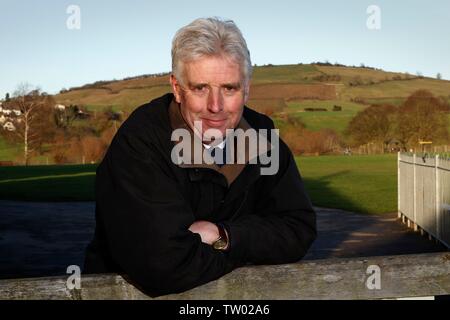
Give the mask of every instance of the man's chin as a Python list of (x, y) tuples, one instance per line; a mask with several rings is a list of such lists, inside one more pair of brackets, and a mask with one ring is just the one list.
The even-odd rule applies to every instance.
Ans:
[(223, 134), (221, 135), (225, 135), (227, 127), (228, 127), (226, 122), (220, 125), (210, 125), (204, 122), (203, 122), (202, 126), (203, 132), (204, 135), (207, 131), (210, 131), (214, 133), (212, 134), (216, 134), (217, 131), (219, 131)]

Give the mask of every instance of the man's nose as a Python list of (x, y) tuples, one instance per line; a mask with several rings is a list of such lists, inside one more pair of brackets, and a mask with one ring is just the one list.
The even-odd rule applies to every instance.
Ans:
[(217, 113), (222, 111), (223, 109), (223, 99), (220, 88), (215, 87), (211, 88), (211, 89), (209, 93), (208, 100), (208, 110), (213, 113)]

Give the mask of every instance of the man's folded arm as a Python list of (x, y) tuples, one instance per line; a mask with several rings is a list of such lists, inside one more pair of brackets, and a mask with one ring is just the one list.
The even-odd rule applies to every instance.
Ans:
[(138, 138), (120, 133), (116, 136), (103, 162), (97, 171), (96, 190), (97, 209), (100, 213), (106, 235), (108, 246), (113, 259), (131, 279), (150, 294), (157, 295), (183, 291), (218, 278), (234, 269), (237, 265), (222, 252), (214, 250), (211, 246), (201, 242), (200, 235), (187, 230), (194, 221), (194, 215), (179, 191), (175, 180), (167, 175), (155, 159), (152, 152), (141, 152), (152, 148)]
[(311, 203), (304, 189), (304, 185), (291, 152), (280, 139), (280, 167), (278, 173), (268, 178), (270, 182), (266, 184), (267, 190), (260, 195), (254, 212), (223, 223), (228, 231), (231, 240), (229, 249), (230, 257), (249, 263), (258, 264), (278, 264), (295, 262), (304, 257), (317, 235), (316, 226), (316, 215)]

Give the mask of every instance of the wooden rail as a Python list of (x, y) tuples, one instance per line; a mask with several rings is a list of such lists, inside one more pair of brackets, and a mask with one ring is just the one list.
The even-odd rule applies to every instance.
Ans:
[[(386, 299), (417, 297), (426, 297), (450, 294), (450, 252), (440, 253), (387, 256), (345, 259), (330, 259), (301, 262), (294, 264), (263, 266), (250, 266), (239, 268), (215, 281), (182, 293), (157, 297), (157, 299), (287, 299)], [(80, 289), (68, 289), (67, 282), (68, 276), (37, 278), (0, 280), (0, 299), (152, 299), (119, 275), (115, 274), (101, 274), (97, 275), (82, 275)]]

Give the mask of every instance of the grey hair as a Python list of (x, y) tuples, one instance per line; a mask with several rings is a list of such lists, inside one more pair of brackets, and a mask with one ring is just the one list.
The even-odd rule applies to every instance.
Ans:
[(184, 77), (183, 70), (183, 63), (195, 60), (202, 57), (209, 56), (216, 56), (224, 54), (240, 65), (242, 74), (246, 83), (250, 80), (252, 73), (252, 66), (249, 51), (245, 40), (240, 30), (232, 20), (223, 20), (214, 16), (213, 18), (199, 18), (178, 30), (173, 39), (172, 44), (172, 73), (177, 79), (183, 83)]

